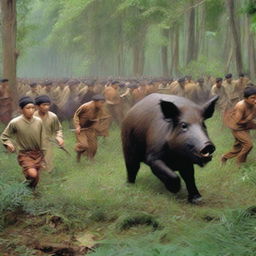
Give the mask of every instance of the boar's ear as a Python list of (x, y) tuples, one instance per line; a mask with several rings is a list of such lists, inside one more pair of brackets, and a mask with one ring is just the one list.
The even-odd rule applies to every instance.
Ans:
[(169, 120), (173, 120), (171, 121), (177, 122), (180, 115), (180, 111), (177, 106), (173, 103), (168, 101), (165, 101), (161, 100), (160, 103), (161, 109), (164, 116), (164, 119)]
[(215, 109), (215, 105), (219, 97), (217, 96), (215, 96), (212, 98), (207, 102), (203, 105), (203, 111), (202, 115), (204, 119), (206, 119), (211, 118), (213, 114)]

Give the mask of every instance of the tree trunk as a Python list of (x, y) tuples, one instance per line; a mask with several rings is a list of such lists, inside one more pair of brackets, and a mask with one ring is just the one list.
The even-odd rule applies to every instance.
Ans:
[(234, 50), (233, 49), (233, 45), (231, 41), (230, 43), (230, 47), (228, 56), (226, 65), (225, 72), (226, 74), (229, 73), (231, 62), (233, 55)]
[[(223, 62), (224, 62), (228, 59), (231, 46), (231, 37), (229, 36), (225, 36), (224, 46), (223, 48), (223, 52), (221, 56), (219, 57), (221, 57)], [(231, 34), (230, 33), (230, 26), (229, 28), (228, 24), (225, 24), (224, 34), (227, 35)]]
[(246, 46), (245, 44), (245, 46), (248, 50), (248, 57), (247, 55), (248, 61), (248, 65), (249, 75), (250, 79), (254, 80), (255, 78), (256, 61), (255, 48), (255, 43), (253, 34), (251, 30), (250, 29), (250, 19), (249, 15), (246, 15), (246, 36), (248, 45)]
[(206, 21), (206, 4), (204, 3), (199, 7), (198, 22), (198, 30), (197, 28), (198, 34), (198, 45), (197, 56), (200, 55), (204, 55), (205, 51), (205, 39)]
[(139, 74), (139, 60), (140, 62), (139, 58), (140, 60), (139, 55), (139, 50), (137, 45), (134, 45), (133, 48), (133, 74), (136, 78)]
[(2, 39), (3, 61), (3, 77), (9, 79), (9, 84), (10, 88), (11, 96), (13, 100), (13, 105), (16, 109), (17, 99), (16, 74), (16, 66), (18, 54), (16, 48), (16, 32), (17, 28), (16, 13), (16, 0), (1, 0), (0, 3), (1, 7), (2, 25)]
[(172, 62), (170, 74), (173, 76), (177, 76), (178, 75), (179, 61), (179, 24), (175, 25), (173, 36), (172, 38), (173, 42), (172, 46), (173, 46)]
[(161, 46), (162, 65), (162, 73), (164, 77), (167, 77), (169, 72), (168, 61), (168, 48), (167, 44), (169, 37), (169, 30), (165, 29), (161, 31), (163, 32), (162, 33), (164, 37), (164, 45)]
[(241, 45), (238, 33), (238, 30), (235, 21), (234, 0), (228, 0), (226, 1), (229, 14), (230, 26), (233, 37), (234, 42), (234, 46), (236, 62), (236, 66), (237, 72), (238, 74), (242, 72), (243, 70), (242, 58), (241, 49)]
[(191, 8), (188, 13), (188, 29), (187, 46), (187, 55), (186, 64), (188, 64), (193, 60), (194, 60), (196, 56), (195, 55), (195, 18), (195, 9), (196, 8), (192, 7), (194, 4), (194, 0), (191, 0), (191, 4)]
[(119, 22), (118, 33), (119, 37), (118, 44), (118, 54), (117, 58), (118, 72), (117, 70), (118, 76), (124, 76), (124, 46), (123, 31), (122, 20), (120, 17)]
[(144, 45), (143, 45), (140, 43), (136, 43), (133, 47), (133, 74), (135, 77), (139, 77), (143, 75), (144, 69)]

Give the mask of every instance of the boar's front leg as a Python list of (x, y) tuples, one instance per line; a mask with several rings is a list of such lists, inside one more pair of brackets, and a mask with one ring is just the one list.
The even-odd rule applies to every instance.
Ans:
[(190, 165), (185, 168), (186, 169), (179, 170), (179, 172), (181, 176), (185, 182), (188, 192), (188, 202), (196, 204), (197, 203), (202, 200), (200, 199), (202, 198), (196, 186), (195, 182), (194, 171), (194, 166), (192, 165)]
[(166, 188), (171, 192), (173, 193), (177, 193), (180, 189), (181, 185), (179, 176), (166, 165), (163, 161), (158, 159), (159, 160), (154, 160), (148, 161), (148, 165), (150, 166), (153, 173), (156, 176), (164, 183)]

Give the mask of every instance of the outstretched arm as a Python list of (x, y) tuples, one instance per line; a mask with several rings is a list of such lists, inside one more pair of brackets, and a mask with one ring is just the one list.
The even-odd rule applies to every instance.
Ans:
[(10, 122), (1, 135), (0, 140), (1, 138), (1, 141), (6, 148), (7, 148), (9, 152), (15, 152), (15, 147), (12, 142), (11, 139), (11, 137), (15, 134), (15, 130), (14, 125)]

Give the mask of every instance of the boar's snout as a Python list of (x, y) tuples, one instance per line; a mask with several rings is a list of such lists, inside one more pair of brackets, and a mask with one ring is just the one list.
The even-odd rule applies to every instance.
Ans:
[(206, 145), (200, 150), (200, 154), (203, 156), (208, 156), (212, 154), (215, 150), (215, 146), (210, 142), (206, 143)]

